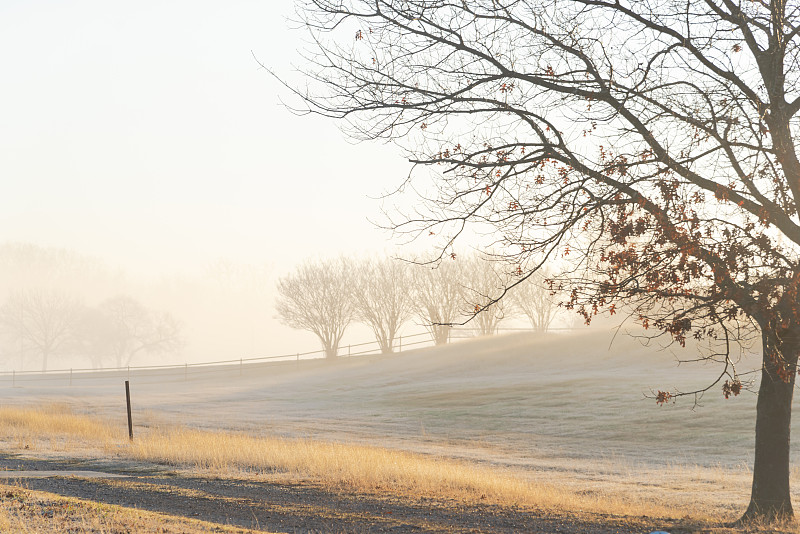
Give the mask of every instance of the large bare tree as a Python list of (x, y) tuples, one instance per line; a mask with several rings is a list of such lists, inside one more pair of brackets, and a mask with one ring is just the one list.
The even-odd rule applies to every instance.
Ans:
[[(792, 517), (789, 487), (789, 441), (792, 397), (800, 351), (800, 161), (796, 140), (800, 102), (800, 5), (784, 0), (467, 0), (306, 0), (299, 9), (314, 42), (305, 64), (308, 88), (297, 92), (306, 110), (342, 119), (352, 135), (366, 139), (389, 138), (404, 146), (418, 172), (409, 177), (428, 198), (424, 206), (396, 224), (402, 229), (436, 233), (445, 251), (470, 224), (493, 232), (509, 260), (519, 268), (519, 282), (554, 256), (572, 262), (572, 275), (553, 282), (571, 292), (568, 303), (588, 320), (603, 310), (615, 314), (625, 303), (642, 326), (683, 344), (688, 336), (718, 342), (710, 359), (719, 361), (719, 373), (708, 382), (730, 396), (744, 387), (729, 348), (740, 336), (760, 335), (764, 355), (754, 367), (759, 374), (752, 498), (743, 519)], [(660, 391), (658, 401), (694, 392)]]
[(277, 285), (278, 294), (275, 305), (278, 317), (287, 326), (312, 332), (320, 339), (326, 358), (337, 357), (339, 345), (347, 327), (355, 317), (355, 305), (351, 294), (354, 280), (352, 263), (343, 257), (336, 259), (312, 261), (308, 260), (301, 264), (291, 273), (279, 278)]
[(397, 335), (402, 325), (412, 317), (414, 312), (410, 271), (410, 265), (396, 259), (385, 258), (381, 259), (371, 259), (358, 262), (354, 275), (354, 284), (352, 288), (352, 298), (355, 304), (355, 318), (370, 327), (375, 335), (382, 353), (392, 353)]

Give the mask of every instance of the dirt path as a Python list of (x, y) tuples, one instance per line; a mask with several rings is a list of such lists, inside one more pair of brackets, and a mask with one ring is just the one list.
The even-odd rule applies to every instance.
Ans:
[(339, 492), (312, 485), (188, 476), (153, 466), (147, 469), (89, 461), (59, 461), (0, 454), (0, 469), (38, 471), (89, 469), (128, 475), (124, 478), (92, 478), (68, 477), (7, 479), (8, 484), (99, 502), (147, 510), (223, 524), (260, 529), (271, 532), (305, 533), (318, 532), (388, 532), (553, 533), (602, 533), (637, 534), (663, 527), (644, 518), (606, 517), (581, 513), (578, 517), (528, 509), (427, 500), (422, 497), (412, 500), (393, 497), (390, 490), (383, 496)]

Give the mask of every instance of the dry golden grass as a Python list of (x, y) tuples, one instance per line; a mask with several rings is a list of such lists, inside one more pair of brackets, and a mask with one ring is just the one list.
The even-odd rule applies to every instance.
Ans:
[(41, 445), (38, 441), (46, 441), (46, 446), (54, 450), (69, 450), (88, 441), (92, 442), (95, 446), (107, 447), (112, 443), (122, 438), (123, 434), (106, 423), (96, 418), (75, 414), (65, 405), (51, 404), (34, 408), (0, 407), (0, 426), (2, 439), (19, 448), (29, 448)]
[[(635, 482), (613, 486), (577, 478), (564, 482), (559, 477), (540, 473), (537, 481), (527, 473), (480, 465), (470, 462), (377, 447), (296, 439), (287, 439), (159, 426), (139, 431), (134, 442), (128, 442), (126, 433), (96, 418), (73, 414), (66, 407), (48, 406), (43, 408), (0, 408), (0, 438), (10, 444), (24, 444), (40, 452), (51, 450), (54, 444), (73, 453), (98, 451), (127, 459), (165, 464), (197, 472), (211, 473), (220, 476), (253, 476), (306, 481), (339, 489), (358, 492), (387, 492), (399, 496), (435, 498), (448, 501), (493, 503), (567, 512), (588, 512), (621, 516), (643, 516), (667, 518), (689, 518), (697, 525), (719, 524), (734, 517), (719, 515), (712, 506), (704, 506), (697, 497), (697, 487), (687, 486), (683, 491), (685, 499), (670, 501), (670, 494), (655, 498)], [(697, 472), (697, 478), (708, 477), (723, 479), (727, 474), (705, 470)]]
[(0, 532), (24, 534), (50, 534), (54, 532), (67, 532), (75, 534), (149, 533), (170, 534), (190, 534), (209, 533), (249, 534), (257, 532), (249, 529), (231, 527), (195, 520), (117, 506), (96, 503), (73, 498), (64, 497), (44, 492), (27, 490), (0, 484)]
[(423, 496), (464, 501), (530, 506), (547, 509), (578, 510), (629, 515), (672, 515), (677, 510), (634, 499), (608, 498), (602, 495), (589, 495), (552, 484), (534, 482), (507, 470), (482, 466), (467, 462), (369, 446), (304, 440), (263, 437), (257, 438), (245, 435), (174, 428), (157, 431), (136, 440), (129, 448), (129, 453), (134, 459), (209, 471), (222, 476), (231, 472), (279, 475), (321, 483), (328, 486), (365, 492), (390, 491), (395, 494)]
[(394, 494), (415, 495), (452, 499), (565, 510), (579, 510), (628, 515), (671, 516), (677, 510), (630, 496), (609, 496), (585, 493), (564, 487), (527, 480), (518, 474), (503, 469), (486, 467), (467, 462), (369, 446), (265, 437), (258, 438), (234, 433), (201, 431), (182, 428), (154, 428), (129, 443), (123, 434), (96, 418), (73, 414), (64, 406), (47, 406), (42, 408), (0, 408), (0, 435), (11, 442), (37, 448), (59, 446), (58, 450), (81, 447), (109, 450), (132, 459), (212, 472), (220, 477), (229, 474), (267, 474), (307, 480), (338, 488), (369, 492), (391, 490)]

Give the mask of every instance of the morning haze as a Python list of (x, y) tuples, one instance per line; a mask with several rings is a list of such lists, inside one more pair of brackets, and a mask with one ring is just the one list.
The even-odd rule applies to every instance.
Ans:
[[(310, 118), (300, 121), (279, 104), (279, 87), (253, 58), (286, 68), (298, 36), (288, 30), (285, 18), (293, 7), (248, 2), (220, 4), (189, 2), (154, 4), (130, 11), (101, 2), (77, 2), (65, 5), (6, 2), (0, 8), (3, 65), (11, 82), (0, 87), (0, 109), (4, 118), (0, 131), (0, 161), (6, 193), (0, 200), (0, 242), (23, 243), (88, 256), (141, 289), (136, 292), (155, 307), (168, 309), (185, 324), (189, 338), (180, 359), (194, 361), (306, 350), (313, 341), (280, 326), (271, 316), (271, 293), (276, 277), (306, 257), (383, 250), (386, 236), (366, 220), (377, 212), (368, 195), (378, 196), (405, 172), (401, 157), (382, 147), (353, 146), (345, 142), (333, 124)], [(214, 298), (221, 263), (262, 272), (258, 293), (247, 291), (247, 302)], [(234, 328), (222, 346), (197, 334), (245, 321), (249, 327)], [(131, 293), (123, 284), (116, 292)], [(246, 320), (237, 316), (251, 310)]]
[[(776, 64), (758, 58), (760, 38), (741, 37), (777, 23), (777, 48), (797, 39), (800, 11), (780, 4), (708, 2), (609, 2), (565, 1), (372, 2), (361, 0), (103, 2), (9, 2), (0, 3), (0, 182), (0, 474), (0, 532), (653, 532), (800, 532), (792, 517), (798, 476), (789, 466), (799, 449), (789, 441), (799, 329), (797, 249), (800, 242), (792, 167), (778, 152), (797, 125), (779, 114), (800, 111), (800, 98), (792, 100), (795, 62), (750, 92), (748, 84)], [(786, 81), (787, 106), (773, 106), (772, 79)]]

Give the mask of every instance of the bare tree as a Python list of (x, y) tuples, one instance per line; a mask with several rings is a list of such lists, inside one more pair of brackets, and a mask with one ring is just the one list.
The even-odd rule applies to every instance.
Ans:
[(448, 342), (453, 324), (460, 320), (463, 310), (465, 289), (463, 262), (455, 261), (455, 254), (451, 260), (446, 260), (434, 265), (419, 265), (413, 268), (413, 291), (416, 310), (424, 325), (430, 332), (436, 346)]
[(347, 327), (355, 317), (355, 306), (351, 295), (353, 283), (353, 273), (351, 263), (343, 257), (333, 260), (306, 261), (289, 274), (278, 279), (277, 287), (278, 294), (275, 305), (278, 317), (287, 326), (312, 332), (319, 338), (327, 358), (337, 357), (339, 345)]
[(117, 367), (128, 366), (134, 357), (140, 354), (157, 354), (177, 351), (182, 345), (179, 323), (169, 313), (152, 311), (130, 296), (117, 296), (104, 301), (99, 307), (109, 330), (101, 334), (110, 345), (110, 349)]
[(503, 274), (499, 263), (492, 260), (490, 256), (472, 255), (466, 262), (464, 266), (464, 296), (466, 307), (464, 314), (468, 320), (473, 321), (479, 335), (492, 335), (496, 333), (500, 322), (505, 318), (510, 304), (505, 300), (499, 300), (495, 297), (503, 292), (509, 281), (507, 276)]
[(382, 353), (389, 353), (393, 351), (395, 339), (402, 325), (412, 317), (414, 312), (409, 265), (399, 260), (383, 258), (360, 261), (355, 270), (352, 298), (355, 304), (355, 318), (370, 327), (375, 335)]
[(74, 323), (72, 339), (69, 343), (68, 351), (80, 357), (88, 359), (94, 369), (103, 368), (105, 360), (113, 354), (116, 333), (116, 329), (110, 318), (97, 307), (85, 307), (78, 312)]
[[(800, 158), (795, 137), (800, 126), (800, 6), (789, 1), (674, 0), (481, 0), (458, 2), (367, 0), (307, 0), (300, 12), (317, 48), (307, 57), (308, 90), (297, 91), (307, 110), (346, 120), (352, 134), (363, 139), (390, 138), (405, 146), (416, 169), (429, 169), (409, 177), (428, 196), (423, 206), (397, 224), (398, 229), (441, 235), (444, 250), (470, 225), (493, 232), (509, 261), (520, 268), (519, 282), (554, 256), (569, 261), (573, 267), (555, 285), (571, 293), (567, 304), (589, 320), (603, 310), (613, 314), (626, 303), (641, 326), (683, 344), (688, 337), (711, 340), (719, 371), (704, 390), (717, 386), (725, 396), (738, 394), (745, 385), (729, 349), (742, 337), (761, 336), (764, 357), (751, 371), (760, 373), (751, 500), (743, 519), (792, 517), (789, 484), (789, 442), (792, 399), (800, 346)], [(659, 391), (657, 402), (701, 392)]]
[(546, 282), (551, 275), (545, 269), (534, 273), (524, 281), (515, 285), (506, 298), (510, 299), (512, 305), (524, 315), (526, 316), (535, 331), (542, 333), (547, 331), (556, 317), (559, 309), (557, 305), (558, 300)]
[(43, 372), (47, 370), (49, 359), (65, 352), (74, 334), (74, 327), (82, 307), (77, 299), (63, 292), (52, 290), (28, 290), (12, 293), (0, 310), (0, 322), (7, 333), (24, 351), (24, 347), (29, 347), (41, 357)]

